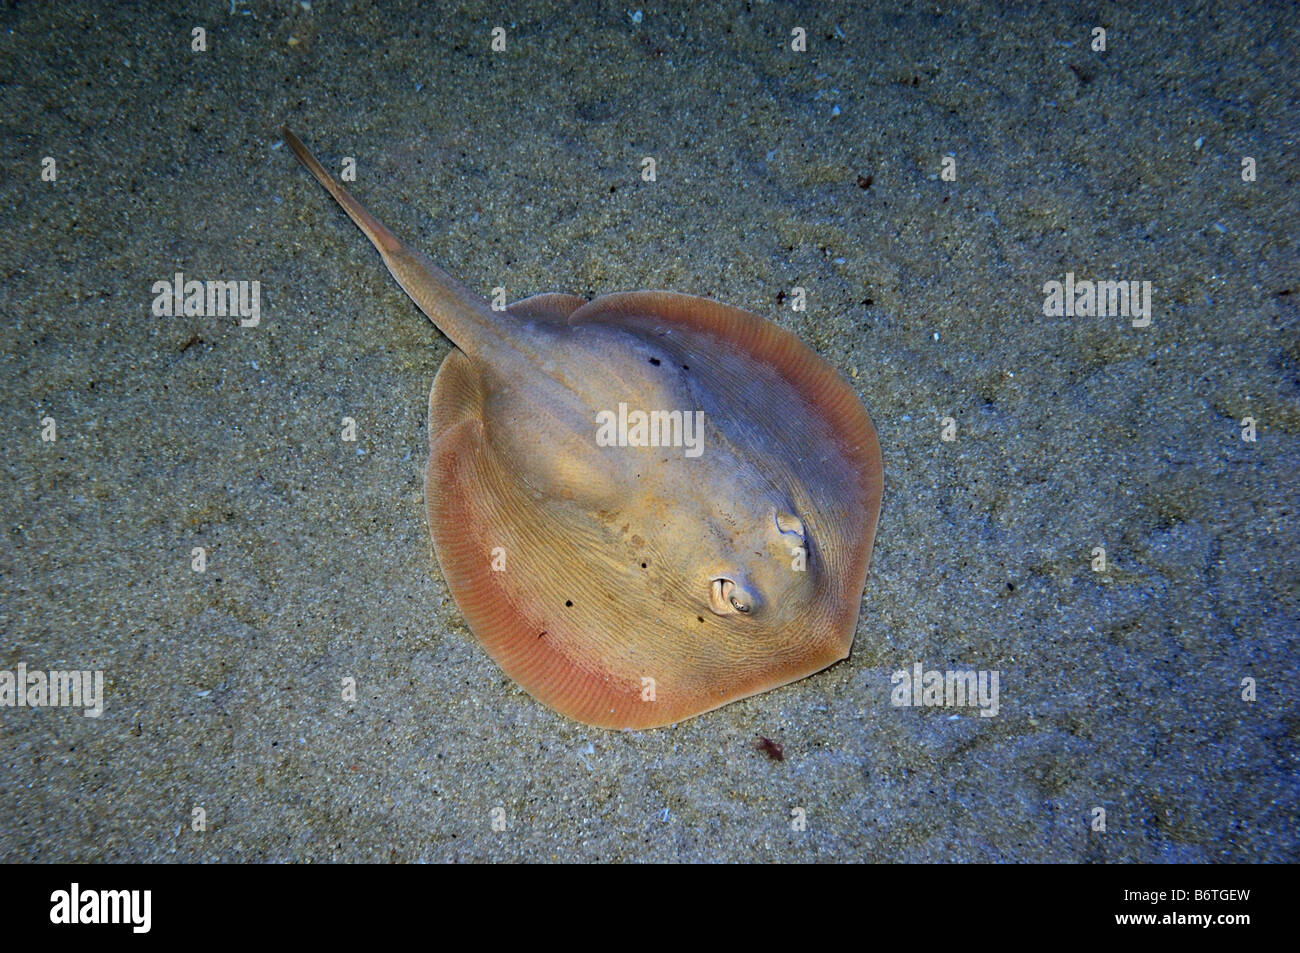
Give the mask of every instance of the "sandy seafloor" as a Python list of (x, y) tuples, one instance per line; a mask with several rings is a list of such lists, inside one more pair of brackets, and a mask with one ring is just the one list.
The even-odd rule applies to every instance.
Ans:
[[(1297, 809), (1300, 373), (1297, 9), (1291, 4), (926, 4), (899, 10), (772, 3), (633, 5), (241, 3), (32, 5), (0, 11), (0, 261), (3, 547), (0, 551), (0, 667), (103, 669), (107, 709), (97, 721), (65, 709), (0, 708), (0, 861), (770, 860), (795, 861), (1295, 861), (1300, 855)], [(664, 730), (619, 733), (584, 727), (543, 708), (503, 675), (466, 629), (432, 556), (421, 500), (428, 388), (449, 345), (404, 297), (366, 241), (279, 142), (286, 121), (334, 168), (355, 156), (355, 192), (389, 225), (477, 290), (601, 292), (659, 287), (710, 296), (774, 318), (849, 377), (878, 426), (886, 470), (882, 519), (851, 658), (817, 675)], [(250, 330), (229, 317), (154, 317), (151, 285), (179, 271), (192, 278), (261, 281), (262, 324)], [(889, 673), (914, 665), (1000, 672), (1000, 712), (891, 706)], [(1141, 329), (1121, 317), (1044, 317), (1042, 286), (1065, 276), (1152, 281), (1153, 323)], [(784, 762), (753, 748), (760, 735), (783, 745)], [(190, 571), (191, 547), (209, 548), (207, 572)], [(788, 49), (793, 26), (807, 28), (808, 52)], [(657, 182), (640, 181), (642, 156), (657, 157)], [(339, 440), (343, 416), (358, 420), (358, 442)], [(208, 52), (190, 51), (192, 27), (207, 28)], [(506, 52), (488, 50), (493, 26), (507, 28)], [(794, 285), (808, 289), (807, 311), (789, 310)], [(1093, 26), (1107, 29), (1106, 52), (1088, 48)], [(341, 678), (358, 679), (356, 702), (340, 699)], [(957, 181), (939, 178), (943, 155), (955, 156)], [(57, 181), (40, 180), (42, 157), (56, 158)], [(1242, 181), (1242, 156), (1257, 160), (1257, 181)], [(44, 417), (57, 421), (57, 442), (39, 439)], [(1243, 417), (1256, 418), (1258, 440), (1241, 440)], [(1096, 545), (1107, 548), (1107, 571), (1089, 566)]]

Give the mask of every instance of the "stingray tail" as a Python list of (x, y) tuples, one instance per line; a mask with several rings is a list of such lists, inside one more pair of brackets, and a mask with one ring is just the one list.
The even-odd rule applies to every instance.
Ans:
[(496, 314), (485, 300), (441, 269), (420, 252), (407, 246), (379, 221), (338, 182), (334, 179), (295, 134), (286, 127), (281, 128), (282, 135), (297, 159), (321, 183), (378, 250), (391, 273), (403, 289), (439, 329), (455, 344), (472, 355), (477, 355), (494, 340), (503, 337)]

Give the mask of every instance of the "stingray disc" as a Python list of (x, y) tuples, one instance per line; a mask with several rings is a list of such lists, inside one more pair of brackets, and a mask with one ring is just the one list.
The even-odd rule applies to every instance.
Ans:
[[(427, 513), (435, 549), (451, 593), (474, 634), (504, 671), (534, 697), (568, 717), (605, 728), (646, 728), (669, 724), (811, 674), (849, 655), (880, 507), (883, 471), (876, 433), (858, 396), (836, 371), (791, 334), (758, 316), (705, 299), (660, 291), (607, 295), (588, 303), (568, 295), (544, 295), (510, 306), (511, 316), (559, 328), (576, 347), (598, 340), (586, 367), (618, 354), (611, 379), (647, 393), (678, 395), (700, 409), (708, 423), (699, 458), (651, 450), (638, 457), (598, 455), (585, 472), (554, 444), (529, 448), (528, 425), (498, 407), (499, 378), (462, 351), (453, 350), (440, 368), (430, 398), (430, 452), (425, 481)], [(554, 457), (546, 471), (530, 464), (544, 454)], [(594, 398), (593, 417), (611, 391)]]

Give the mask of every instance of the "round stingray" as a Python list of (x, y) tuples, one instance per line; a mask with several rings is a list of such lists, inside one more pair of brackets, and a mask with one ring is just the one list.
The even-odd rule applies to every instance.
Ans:
[[(877, 436), (859, 399), (837, 372), (790, 334), (755, 315), (701, 298), (663, 292), (616, 293), (588, 302), (569, 295), (540, 295), (500, 312), (390, 232), (339, 184), (291, 131), (283, 130), (289, 148), (369, 238), (402, 288), (457, 348), (442, 364), (431, 395), (426, 501), (435, 548), (453, 597), (486, 650), (527, 691), (565, 715), (600, 727), (643, 728), (668, 724), (809, 675), (849, 654), (879, 511), (882, 476)], [(629, 405), (681, 427), (697, 420), (694, 440), (646, 442), (619, 422), (617, 446), (590, 425)]]
[[(498, 429), (507, 425), (491, 418), (485, 371), (464, 351), (453, 349), (439, 370), (430, 398), (430, 452), (425, 483), (427, 513), (435, 550), (452, 595), (476, 637), (505, 672), (534, 697), (570, 718), (601, 727), (638, 729), (666, 725), (808, 675), (849, 655), (881, 501), (882, 465), (875, 431), (858, 396), (836, 371), (791, 334), (758, 316), (708, 300), (663, 291), (607, 295), (590, 302), (568, 295), (544, 295), (510, 306), (514, 317), (566, 323), (578, 333), (625, 334), (629, 345), (657, 347), (654, 371), (672, 367), (696, 402), (708, 411), (716, 459), (736, 459), (784, 494), (798, 514), (777, 514), (777, 529), (805, 549), (807, 565), (781, 602), (752, 612), (722, 584), (711, 592), (673, 571), (681, 548), (701, 545), (689, 530), (666, 536), (637, 528), (659, 525), (643, 511), (607, 506), (598, 512), (562, 488), (531, 485), (502, 451)], [(708, 488), (726, 509), (726, 486)], [(744, 486), (736, 488), (736, 507), (746, 503)]]

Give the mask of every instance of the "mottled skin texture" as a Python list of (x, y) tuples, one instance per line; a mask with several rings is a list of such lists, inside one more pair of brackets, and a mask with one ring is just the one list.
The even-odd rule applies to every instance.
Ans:
[[(607, 295), (590, 302), (569, 295), (540, 295), (498, 312), (389, 233), (325, 173), (296, 138), (284, 131), (292, 149), (378, 247), (391, 271), (419, 306), (457, 346), (443, 363), (431, 394), (426, 500), (435, 548), (450, 589), (475, 634), (506, 672), (537, 698), (572, 718), (604, 727), (642, 728), (668, 724), (810, 674), (849, 654), (880, 502), (881, 468), (875, 433), (860, 402), (836, 372), (789, 334), (761, 318), (708, 300), (662, 292)], [(702, 453), (689, 457), (682, 447), (600, 446), (596, 414), (633, 409), (704, 413)]]

